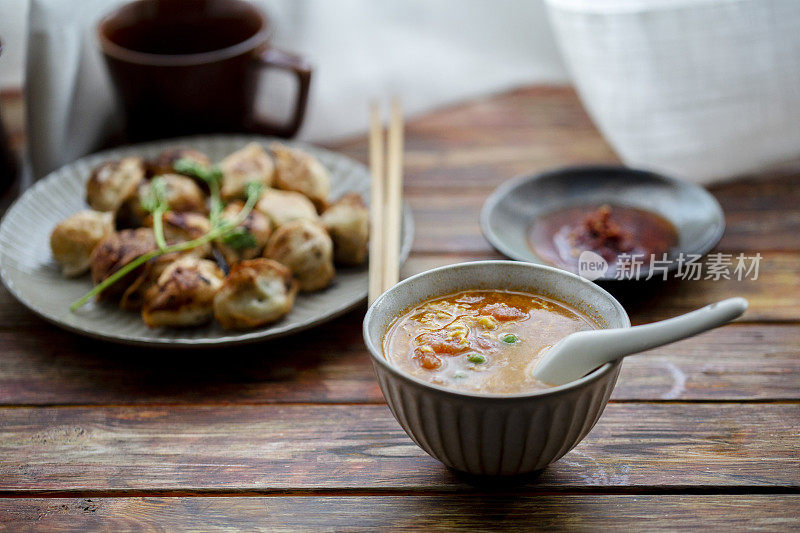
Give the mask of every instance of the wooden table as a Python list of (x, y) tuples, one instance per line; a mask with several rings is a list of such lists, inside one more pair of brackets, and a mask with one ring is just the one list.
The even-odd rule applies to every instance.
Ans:
[[(324, 326), (278, 342), (214, 351), (172, 352), (127, 348), (81, 338), (44, 323), (0, 289), (0, 528), (106, 528), (293, 529), (452, 528), (506, 529), (554, 526), (595, 529), (711, 527), (717, 529), (752, 527), (774, 530), (800, 528), (800, 166), (711, 188), (725, 210), (729, 228), (716, 250), (763, 254), (756, 281), (669, 281), (623, 296), (634, 324), (665, 318), (734, 294), (749, 298), (751, 309), (737, 323), (626, 361), (611, 401), (598, 425), (578, 447), (537, 477), (492, 482), (474, 479), (449, 470), (417, 448), (394, 421), (379, 391), (360, 333), (364, 307)], [(499, 257), (482, 237), (478, 223), (479, 207), (493, 188), (515, 174), (564, 164), (617, 161), (568, 88), (528, 88), (427, 115), (408, 123), (405, 194), (415, 213), (416, 239), (404, 275), (455, 262)], [(363, 161), (367, 158), (364, 138), (333, 147)]]

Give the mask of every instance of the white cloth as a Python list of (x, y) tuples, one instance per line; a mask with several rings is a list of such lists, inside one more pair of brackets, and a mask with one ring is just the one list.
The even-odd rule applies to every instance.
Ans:
[(25, 94), (27, 114), (28, 149), (33, 177), (39, 177), (53, 169), (97, 149), (109, 135), (119, 131), (111, 85), (95, 40), (93, 29), (100, 16), (121, 1), (97, 0), (86, 0), (79, 2), (65, 2), (57, 0), (33, 0), (30, 7)]
[[(401, 96), (406, 113), (411, 115), (451, 102), (528, 83), (565, 81), (565, 75), (541, 0), (339, 0), (259, 0), (275, 24), (275, 45), (305, 55), (315, 67), (307, 118), (299, 137), (313, 141), (324, 141), (366, 130), (369, 99), (376, 97)], [(32, 0), (29, 19), (30, 29), (26, 83), (30, 157), (35, 177), (97, 148), (118, 126), (119, 120), (115, 118), (113, 94), (95, 38), (94, 29), (99, 18), (119, 4), (121, 0)], [(270, 97), (263, 100), (270, 115), (289, 106), (290, 87), (278, 82), (279, 76), (265, 76)]]
[[(800, 0), (547, 0), (547, 11), (539, 0), (258, 0), (275, 22), (275, 45), (305, 55), (315, 66), (308, 112), (300, 137), (312, 141), (326, 141), (364, 131), (367, 120), (367, 102), (374, 97), (401, 96), (407, 114), (412, 115), (445, 104), (526, 83), (564, 81), (565, 74), (546, 17), (549, 12), (564, 57), (586, 109), (625, 163), (704, 182), (754, 170), (800, 156)], [(93, 33), (97, 20), (124, 0), (31, 0), (26, 93), (31, 164), (36, 177), (99, 147), (118, 127), (112, 91)], [(290, 107), (291, 86), (277, 76), (266, 76), (267, 98), (259, 99), (268, 114), (277, 115)]]
[(710, 182), (800, 157), (800, 0), (546, 0), (563, 56), (584, 104), (595, 123), (626, 164), (657, 170), (699, 182)]

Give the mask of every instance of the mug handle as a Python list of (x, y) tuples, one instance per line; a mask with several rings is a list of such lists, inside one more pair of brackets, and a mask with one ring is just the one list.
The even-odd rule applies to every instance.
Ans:
[(303, 57), (275, 48), (267, 47), (260, 50), (256, 50), (253, 55), (253, 67), (257, 69), (264, 69), (275, 68), (293, 73), (297, 79), (297, 93), (294, 111), (288, 122), (282, 124), (265, 118), (253, 117), (248, 128), (255, 132), (267, 135), (275, 135), (286, 138), (294, 136), (301, 126), (306, 110), (312, 69)]

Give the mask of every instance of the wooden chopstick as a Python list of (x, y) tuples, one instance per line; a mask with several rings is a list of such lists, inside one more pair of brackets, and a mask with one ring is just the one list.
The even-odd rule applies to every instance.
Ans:
[(385, 215), (384, 202), (384, 135), (379, 106), (376, 102), (372, 102), (371, 111), (369, 146), (369, 159), (371, 175), (371, 192), (370, 197), (371, 205), (370, 212), (369, 282), (368, 301), (370, 305), (383, 291), (383, 270), (384, 228), (383, 219)]
[(371, 189), (370, 248), (369, 271), (369, 302), (371, 303), (383, 292), (399, 281), (399, 256), (402, 207), (403, 116), (399, 100), (395, 99), (392, 105), (388, 138), (388, 154), (384, 152), (384, 133), (379, 106), (373, 103), (371, 107), (369, 149), (370, 168), (372, 176)]
[(399, 100), (394, 99), (392, 103), (390, 123), (388, 135), (388, 154), (385, 199), (386, 197), (385, 239), (384, 237), (385, 255), (383, 282), (383, 291), (387, 290), (399, 282), (399, 255), (401, 224), (403, 144), (403, 120), (401, 106)]

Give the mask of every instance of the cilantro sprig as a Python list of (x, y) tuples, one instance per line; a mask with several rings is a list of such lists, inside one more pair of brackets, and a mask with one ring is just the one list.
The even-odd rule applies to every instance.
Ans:
[(163, 215), (169, 208), (167, 197), (167, 186), (163, 177), (159, 176), (153, 179), (150, 185), (148, 193), (140, 202), (143, 208), (152, 214), (155, 239), (159, 249), (163, 250), (167, 246), (163, 228)]
[(173, 168), (179, 173), (191, 176), (204, 182), (208, 185), (210, 194), (210, 221), (213, 227), (218, 223), (223, 207), (220, 195), (220, 189), (223, 173), (217, 165), (207, 166), (187, 158), (180, 158), (173, 164)]
[[(260, 197), (263, 187), (262, 183), (252, 182), (247, 184), (246, 191), (247, 199), (245, 205), (233, 219), (227, 220), (221, 219), (218, 215), (216, 223), (212, 223), (212, 229), (205, 234), (195, 239), (171, 245), (159, 246), (157, 249), (139, 256), (119, 269), (97, 285), (78, 300), (71, 304), (70, 310), (74, 311), (78, 309), (129, 273), (153, 258), (175, 252), (180, 252), (192, 249), (220, 238), (224, 238), (244, 222)], [(158, 199), (159, 194), (157, 187), (153, 197), (148, 196), (145, 208), (152, 206), (154, 214), (154, 231), (156, 231), (155, 224), (155, 213), (161, 205)]]
[(250, 248), (256, 247), (258, 244), (254, 235), (244, 227), (236, 227), (222, 239), (225, 244), (238, 251), (244, 250)]

